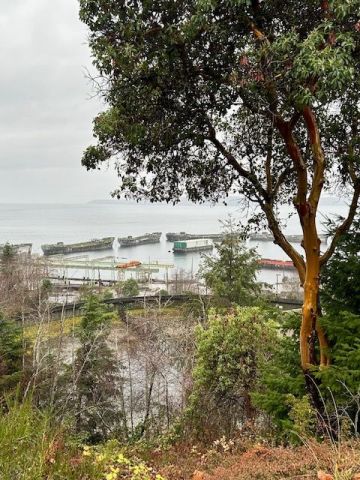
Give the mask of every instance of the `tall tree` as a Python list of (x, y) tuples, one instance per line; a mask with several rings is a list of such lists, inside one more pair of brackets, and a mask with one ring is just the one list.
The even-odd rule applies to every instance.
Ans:
[[(318, 321), (319, 310), (318, 303), (321, 270), (331, 256), (339, 239), (352, 223), (360, 196), (359, 133), (360, 49), (360, 0), (312, 0), (307, 2), (270, 0), (160, 0), (156, 3), (143, 0), (80, 0), (80, 16), (90, 29), (90, 42), (94, 63), (99, 72), (99, 90), (109, 107), (94, 120), (94, 135), (99, 143), (86, 149), (82, 163), (89, 169), (97, 168), (103, 162), (115, 156), (120, 185), (116, 193), (148, 198), (152, 201), (177, 201), (185, 191), (191, 200), (218, 199), (232, 192), (241, 193), (260, 206), (262, 218), (274, 236), (274, 240), (293, 261), (304, 289), (304, 298), (300, 337), (301, 365), (305, 372), (318, 363), (325, 367), (329, 363), (327, 338)], [(341, 185), (341, 193), (349, 199), (349, 210), (344, 220), (338, 224), (330, 243), (321, 250), (317, 221), (318, 205), (323, 191), (332, 189), (336, 185)], [(284, 204), (291, 205), (302, 227), (304, 256), (291, 245), (284, 234), (277, 208)], [(320, 359), (316, 355), (316, 338), (320, 345)]]

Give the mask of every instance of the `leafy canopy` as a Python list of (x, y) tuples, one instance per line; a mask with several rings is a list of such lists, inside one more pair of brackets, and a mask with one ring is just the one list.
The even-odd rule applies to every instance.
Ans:
[[(344, 183), (352, 184), (359, 171), (360, 140), (358, 134), (360, 74), (360, 0), (301, 1), (257, 0), (160, 0), (154, 3), (146, 0), (80, 0), (80, 17), (89, 27), (93, 61), (99, 73), (98, 88), (109, 108), (94, 119), (94, 134), (98, 145), (87, 148), (82, 163), (89, 169), (96, 168), (112, 157), (116, 157), (120, 186), (116, 193), (149, 198), (153, 201), (177, 201), (184, 192), (193, 200), (216, 199), (232, 192), (243, 192), (251, 199), (272, 206), (279, 202), (292, 202), (298, 173), (291, 158), (291, 147), (300, 149), (307, 171), (313, 174), (313, 159), (302, 111), (305, 105), (313, 108), (321, 133), (328, 171)], [(295, 144), (285, 144), (284, 136), (286, 128), (292, 133)], [(329, 188), (335, 184), (327, 177), (324, 184)]]

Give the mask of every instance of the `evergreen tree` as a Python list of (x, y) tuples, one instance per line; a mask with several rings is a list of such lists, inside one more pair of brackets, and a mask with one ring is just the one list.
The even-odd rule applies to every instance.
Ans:
[(123, 295), (127, 297), (133, 297), (139, 295), (139, 288), (138, 284), (136, 280), (132, 278), (129, 279), (123, 282), (121, 289)]
[(261, 285), (257, 281), (256, 276), (258, 269), (258, 257), (254, 249), (247, 249), (244, 240), (239, 231), (229, 228), (226, 232), (221, 242), (215, 245), (215, 255), (205, 255), (200, 270), (200, 275), (211, 289), (216, 301), (223, 304), (251, 305), (258, 302), (261, 292)]
[(22, 343), (21, 330), (15, 322), (11, 321), (6, 321), (1, 314), (0, 317), (0, 397), (11, 389), (15, 387), (21, 378), (23, 370), (22, 366), (23, 354), (23, 347)]
[(297, 327), (299, 320), (299, 313), (289, 312), (273, 312), (273, 318), (275, 321), (274, 326), (277, 332), (277, 342), (270, 345), (267, 360), (260, 365), (259, 372), (259, 379), (256, 388), (252, 394), (252, 399), (255, 405), (261, 410), (270, 416), (280, 435), (288, 436), (294, 429), (294, 422), (291, 416), (292, 405), (297, 401), (300, 401), (306, 394), (304, 378), (299, 363), (299, 337)]
[(326, 313), (332, 314), (336, 314), (341, 311), (346, 311), (351, 312), (356, 315), (360, 315), (360, 217), (357, 218), (349, 232), (345, 234), (339, 243), (333, 256), (324, 270), (322, 274), (322, 280), (321, 301), (325, 308)]
[(325, 315), (321, 320), (327, 332), (331, 348), (330, 353), (332, 364), (330, 369), (319, 372), (323, 385), (331, 391), (335, 398), (339, 414), (344, 416), (351, 421), (353, 432), (358, 434), (360, 430), (360, 424), (358, 418), (358, 411), (360, 403), (360, 218), (357, 218), (352, 228), (341, 240), (332, 258), (323, 273), (323, 287), (321, 293), (321, 297)]

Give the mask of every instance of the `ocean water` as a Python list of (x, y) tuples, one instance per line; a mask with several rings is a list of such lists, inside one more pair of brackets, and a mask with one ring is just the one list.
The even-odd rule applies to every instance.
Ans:
[[(134, 236), (157, 231), (163, 232), (161, 243), (120, 249), (115, 241), (113, 250), (89, 253), (89, 258), (109, 256), (114, 256), (123, 261), (138, 260), (144, 263), (158, 261), (174, 264), (176, 270), (196, 273), (201, 257), (199, 253), (177, 255), (172, 252), (172, 243), (166, 242), (165, 233), (184, 231), (191, 233), (216, 233), (222, 231), (222, 223), (231, 216), (235, 221), (240, 220), (245, 221), (249, 213), (240, 201), (233, 198), (228, 206), (207, 204), (196, 205), (186, 202), (176, 205), (141, 203), (129, 202), (125, 200), (82, 204), (0, 204), (0, 243), (10, 242), (15, 243), (33, 243), (33, 253), (41, 253), (41, 245), (45, 243), (54, 243), (61, 241), (68, 243), (110, 236), (120, 237), (130, 235)], [(271, 242), (249, 242), (249, 246), (256, 247), (260, 255), (267, 258), (288, 259), (283, 251)], [(323, 206), (320, 218), (330, 215), (344, 214), (345, 205), (335, 199), (329, 199)], [(300, 233), (296, 216), (286, 220), (285, 233), (294, 234)], [(275, 284), (278, 273), (267, 271), (263, 280)], [(286, 218), (288, 212), (284, 209), (282, 217)], [(302, 247), (295, 245), (300, 251)]]

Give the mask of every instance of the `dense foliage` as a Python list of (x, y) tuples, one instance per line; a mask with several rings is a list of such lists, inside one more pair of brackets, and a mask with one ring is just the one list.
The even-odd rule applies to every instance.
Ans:
[(1, 314), (0, 317), (0, 400), (4, 393), (15, 388), (23, 375), (23, 361), (24, 351), (21, 330), (15, 322), (5, 320)]
[[(360, 429), (358, 417), (359, 413), (360, 395), (359, 387), (360, 383), (360, 293), (358, 280), (360, 273), (360, 249), (359, 222), (357, 219), (352, 229), (343, 237), (323, 273), (323, 286), (321, 292), (321, 297), (324, 313), (320, 323), (326, 328), (330, 349), (331, 366), (316, 373), (316, 377), (320, 380), (319, 389), (331, 423), (338, 429), (337, 423), (347, 424), (352, 433), (358, 433)], [(270, 414), (278, 426), (288, 431), (293, 427), (291, 412), (294, 399), (300, 402), (305, 393), (301, 372), (298, 367), (298, 336), (295, 331), (299, 319), (297, 315), (284, 315), (279, 325), (281, 334), (275, 351), (261, 373), (261, 389), (253, 396), (257, 404)]]
[(294, 421), (291, 417), (292, 407), (296, 401), (300, 401), (306, 394), (304, 379), (302, 372), (299, 366), (299, 339), (296, 328), (299, 322), (299, 315), (295, 313), (274, 314), (277, 336), (277, 343), (272, 345), (269, 354), (268, 361), (262, 364), (259, 373), (259, 380), (256, 391), (253, 393), (252, 397), (254, 404), (264, 412), (268, 413), (281, 435), (287, 436), (294, 428)]
[[(303, 105), (316, 105), (317, 120), (321, 125), (326, 149), (331, 149), (329, 168), (338, 164), (345, 179), (350, 180), (349, 166), (358, 152), (359, 144), (354, 138), (352, 155), (346, 154), (349, 139), (344, 134), (346, 128), (354, 125), (356, 136), (357, 102), (359, 91), (359, 1), (303, 2), (254, 1), (186, 0), (175, 2), (164, 0), (155, 4), (143, 1), (123, 2), (80, 0), (80, 17), (89, 27), (94, 63), (103, 79), (100, 91), (110, 108), (95, 119), (94, 130), (99, 145), (87, 149), (83, 161), (88, 168), (93, 168), (113, 155), (117, 156), (121, 190), (131, 194), (148, 195), (154, 200), (176, 200), (185, 189), (193, 200), (227, 195), (231, 189), (248, 193), (254, 200), (273, 203), (284, 194), (290, 201), (294, 194), (295, 175), (277, 119), (289, 120), (299, 138), (299, 148), (305, 147), (304, 124), (298, 120)], [(311, 153), (304, 148), (303, 155), (311, 170)], [(339, 106), (336, 110), (327, 108), (336, 101)]]
[(256, 307), (249, 307), (245, 308), (235, 307), (231, 313), (210, 313), (207, 327), (199, 327), (197, 333), (197, 342), (196, 365), (193, 373), (194, 385), (187, 414), (188, 425), (195, 436), (208, 438), (217, 438), (224, 434), (231, 437), (237, 430), (255, 419), (256, 410), (251, 400), (251, 394), (258, 385), (260, 365), (266, 362), (276, 340), (275, 331), (267, 313)]
[(139, 286), (136, 280), (132, 278), (131, 278), (124, 281), (121, 286), (121, 291), (124, 296), (129, 297), (133, 297), (139, 295), (140, 289), (139, 291)]

